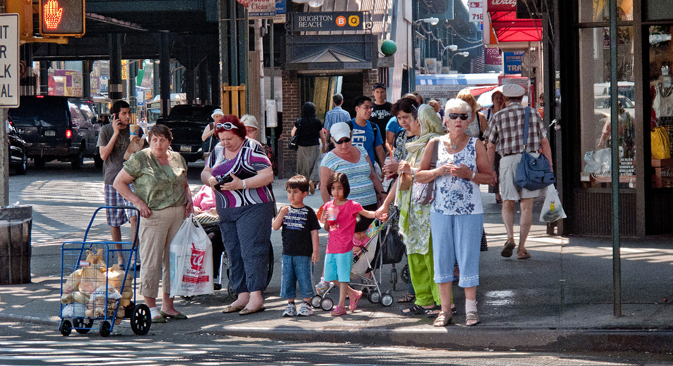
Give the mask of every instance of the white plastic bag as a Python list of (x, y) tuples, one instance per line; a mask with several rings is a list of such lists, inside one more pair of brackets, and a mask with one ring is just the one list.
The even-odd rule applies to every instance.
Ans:
[(195, 219), (193, 214), (184, 220), (179, 230), (170, 245), (170, 278), (171, 282), (170, 291), (170, 297), (181, 296), (190, 296), (208, 294), (214, 293), (213, 284), (213, 280), (212, 245), (206, 233), (199, 222)]
[(559, 198), (558, 193), (556, 189), (553, 185), (549, 185), (546, 190), (546, 195), (543, 207), (541, 212), (540, 219), (541, 222), (546, 222), (550, 223), (567, 217), (564, 211)]

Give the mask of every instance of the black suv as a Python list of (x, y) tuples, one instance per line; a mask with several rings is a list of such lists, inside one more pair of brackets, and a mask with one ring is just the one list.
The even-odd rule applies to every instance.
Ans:
[(81, 168), (85, 157), (94, 158), (97, 167), (103, 166), (96, 145), (100, 128), (94, 110), (93, 102), (88, 100), (57, 96), (21, 96), (19, 108), (9, 110), (9, 114), (20, 137), (26, 141), (28, 158), (33, 158), (36, 166), (41, 168), (46, 162), (54, 160), (70, 161), (74, 170)]
[(211, 117), (212, 112), (219, 107), (212, 105), (177, 105), (172, 108), (168, 117), (157, 121), (158, 124), (163, 124), (170, 128), (172, 132), (173, 138), (171, 145), (173, 151), (178, 152), (184, 157), (187, 162), (193, 162), (203, 158), (207, 151), (203, 151), (203, 143), (201, 139), (202, 134), (206, 126), (214, 120)]
[(27, 171), (27, 151), (26, 142), (18, 136), (15, 129), (11, 118), (8, 118), (7, 125), (7, 135), (9, 142), (9, 166), (15, 169), (16, 174), (24, 175)]

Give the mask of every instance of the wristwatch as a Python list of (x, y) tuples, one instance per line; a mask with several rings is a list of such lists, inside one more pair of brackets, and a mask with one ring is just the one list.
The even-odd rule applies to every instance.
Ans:
[(470, 179), (470, 180), (474, 180), (475, 176), (476, 176), (476, 172), (474, 170), (473, 173)]
[(242, 180), (242, 189), (247, 189), (246, 181), (244, 180)]

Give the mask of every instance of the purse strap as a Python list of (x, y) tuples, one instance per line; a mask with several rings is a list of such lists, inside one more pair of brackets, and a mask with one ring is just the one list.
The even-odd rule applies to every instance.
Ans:
[(523, 138), (524, 152), (526, 152), (527, 142), (529, 127), (529, 125), (530, 107), (525, 107), (524, 135)]
[(430, 167), (430, 169), (432, 169), (436, 168), (436, 163), (438, 159), (438, 151), (440, 139), (439, 138), (435, 140), (435, 141)]

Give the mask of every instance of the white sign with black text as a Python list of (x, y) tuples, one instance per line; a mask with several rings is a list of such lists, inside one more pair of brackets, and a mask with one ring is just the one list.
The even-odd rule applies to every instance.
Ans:
[(19, 66), (19, 38), (18, 34), (19, 18), (19, 14), (0, 14), (0, 107), (7, 108), (14, 108), (19, 106), (19, 81), (20, 77)]

